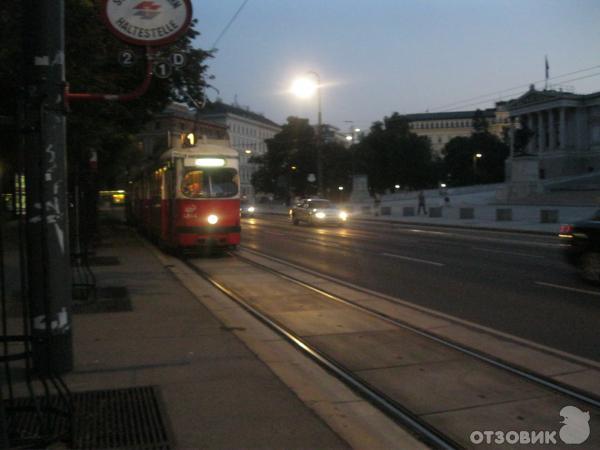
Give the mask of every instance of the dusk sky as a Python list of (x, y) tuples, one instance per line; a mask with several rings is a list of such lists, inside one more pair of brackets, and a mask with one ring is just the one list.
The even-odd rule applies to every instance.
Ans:
[[(238, 103), (281, 124), (291, 115), (306, 117), (315, 123), (317, 111), (316, 99), (297, 99), (288, 92), (294, 78), (309, 71), (319, 72), (323, 86), (323, 121), (348, 131), (351, 122), (363, 129), (393, 112), (414, 113), (494, 107), (494, 101), (514, 98), (525, 92), (529, 83), (544, 79), (544, 56), (548, 55), (551, 83), (579, 93), (600, 92), (600, 0), (249, 0), (229, 29), (217, 43), (216, 57), (209, 61), (209, 73), (215, 76), (214, 84), (225, 102), (232, 103), (236, 97)], [(192, 0), (201, 35), (196, 44), (203, 49), (210, 49), (244, 0)], [(579, 73), (553, 79), (557, 76), (580, 70)], [(208, 97), (215, 99), (217, 94), (212, 90)], [(535, 85), (542, 89), (544, 82)]]

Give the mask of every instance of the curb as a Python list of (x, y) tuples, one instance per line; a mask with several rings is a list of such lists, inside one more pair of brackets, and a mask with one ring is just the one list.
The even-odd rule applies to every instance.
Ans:
[[(417, 222), (388, 219), (355, 218), (353, 221), (359, 222), (392, 224), (415, 225), (419, 226), (449, 228), (478, 230), (481, 231), (508, 232), (533, 235), (552, 236), (557, 235), (557, 232), (534, 230), (515, 229), (511, 228), (491, 227), (472, 225), (450, 224), (437, 224), (429, 222)], [(288, 214), (284, 212), (266, 211), (262, 211), (257, 215), (272, 215), (287, 216)]]

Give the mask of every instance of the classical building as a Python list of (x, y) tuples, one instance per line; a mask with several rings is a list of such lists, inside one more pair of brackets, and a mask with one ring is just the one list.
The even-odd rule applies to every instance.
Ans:
[(164, 111), (154, 116), (152, 121), (148, 122), (142, 131), (137, 135), (139, 147), (143, 154), (143, 158), (149, 158), (161, 153), (170, 148), (175, 146), (174, 139), (179, 139), (183, 136), (193, 132), (199, 137), (204, 136), (208, 139), (227, 139), (227, 127), (221, 124), (200, 119), (195, 112), (191, 111), (186, 105), (178, 104), (169, 104)]
[[(600, 92), (584, 95), (552, 90), (537, 91), (533, 86), (524, 95), (507, 103), (507, 108), (511, 121), (518, 127), (525, 127), (533, 132), (525, 153), (537, 161), (539, 179), (543, 179), (577, 175), (600, 170)], [(511, 161), (514, 156), (514, 149), (511, 153)]]
[(262, 115), (236, 105), (231, 105), (218, 101), (206, 105), (199, 115), (202, 119), (223, 125), (229, 130), (231, 145), (240, 153), (240, 184), (241, 194), (250, 197), (254, 197), (254, 191), (251, 184), (251, 177), (256, 169), (256, 165), (249, 162), (250, 157), (263, 155), (267, 150), (266, 140), (271, 138), (281, 131), (281, 127), (276, 123), (266, 118)]
[[(403, 116), (408, 120), (411, 131), (420, 136), (425, 136), (430, 139), (434, 153), (441, 157), (441, 151), (450, 140), (456, 137), (469, 137), (473, 132), (473, 121), (476, 110), (468, 111), (443, 112), (431, 113), (410, 114)], [(509, 124), (509, 118), (504, 102), (497, 102), (495, 108), (490, 108), (482, 110), (483, 116), (487, 121), (489, 126), (489, 132), (502, 138), (504, 133), (504, 128), (508, 128)]]

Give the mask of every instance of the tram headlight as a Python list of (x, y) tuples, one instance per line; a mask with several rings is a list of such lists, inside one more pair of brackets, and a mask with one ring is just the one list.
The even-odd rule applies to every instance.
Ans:
[(324, 212), (318, 212), (314, 215), (319, 219), (324, 219), (326, 216)]
[(344, 211), (341, 211), (339, 214), (339, 218), (344, 221), (347, 220), (348, 217), (348, 213)]
[(217, 223), (219, 219), (217, 215), (213, 214), (212, 214), (207, 217), (207, 219), (208, 223), (212, 225), (216, 224)]

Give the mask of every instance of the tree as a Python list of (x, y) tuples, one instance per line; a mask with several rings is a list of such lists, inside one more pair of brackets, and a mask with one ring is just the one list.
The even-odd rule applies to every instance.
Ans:
[(483, 133), (487, 133), (489, 128), (489, 124), (482, 110), (478, 109), (474, 112), (473, 121), (473, 129), (475, 134)]
[[(205, 60), (210, 56), (208, 52), (191, 47), (192, 40), (199, 34), (195, 29), (195, 20), (187, 34), (171, 46), (161, 48), (158, 56), (164, 57), (174, 50), (186, 54), (187, 66), (174, 71), (169, 79), (153, 79), (149, 91), (143, 96), (129, 103), (105, 102), (73, 102), (67, 118), (69, 165), (72, 178), (87, 166), (91, 150), (98, 152), (99, 182), (106, 187), (113, 187), (124, 179), (125, 162), (130, 159), (132, 153), (137, 156), (134, 136), (154, 113), (161, 111), (169, 101), (185, 102), (191, 105), (193, 99), (201, 99), (207, 84), (204, 77), (206, 70)], [(117, 62), (118, 51), (129, 48), (110, 34), (100, 19), (100, 3), (93, 0), (65, 0), (65, 48), (66, 76), (72, 92), (111, 93), (127, 93), (140, 84), (146, 74), (143, 50), (133, 49), (138, 56), (138, 63), (130, 68), (123, 68)], [(5, 93), (0, 100), (0, 115), (15, 117), (20, 94), (23, 90), (21, 68), (18, 62), (22, 60), (22, 39), (26, 31), (26, 2), (19, 0), (4, 0), (0, 6), (0, 25), (3, 45), (0, 51), (0, 77)]]
[(259, 169), (252, 175), (252, 183), (256, 191), (273, 193), (277, 198), (286, 199), (293, 195), (314, 193), (314, 187), (309, 185), (308, 174), (316, 172), (316, 158), (315, 135), (314, 129), (309, 125), (308, 119), (294, 117), (288, 117), (287, 122), (273, 138), (266, 141), (267, 145), (267, 151), (264, 155), (253, 157), (250, 161), (260, 165)]
[[(509, 153), (509, 147), (496, 136), (488, 132), (480, 132), (467, 137), (456, 137), (449, 141), (441, 152), (444, 156), (443, 169), (449, 178), (447, 181), (456, 186), (484, 183), (501, 182), (504, 178), (504, 162)], [(480, 159), (475, 156), (481, 154)]]
[[(288, 117), (287, 122), (279, 133), (267, 142), (267, 151), (264, 155), (252, 158), (251, 161), (260, 165), (259, 169), (253, 174), (252, 183), (256, 191), (274, 193), (277, 198), (289, 200), (292, 196), (305, 196), (315, 194), (317, 190), (316, 183), (309, 181), (309, 174), (317, 174), (317, 146), (315, 130), (310, 124), (308, 120), (296, 117)], [(349, 186), (352, 168), (352, 159), (350, 151), (340, 144), (335, 142), (320, 143), (321, 155), (323, 162), (323, 187), (326, 193), (336, 192), (339, 185)]]
[(356, 165), (357, 171), (368, 175), (370, 189), (375, 192), (383, 192), (387, 189), (392, 189), (397, 184), (412, 188), (420, 188), (432, 185), (435, 181), (435, 166), (432, 156), (431, 144), (427, 138), (410, 132), (408, 121), (402, 116), (394, 112), (390, 117), (385, 117), (383, 122), (376, 122), (371, 126), (369, 134), (356, 145)]

